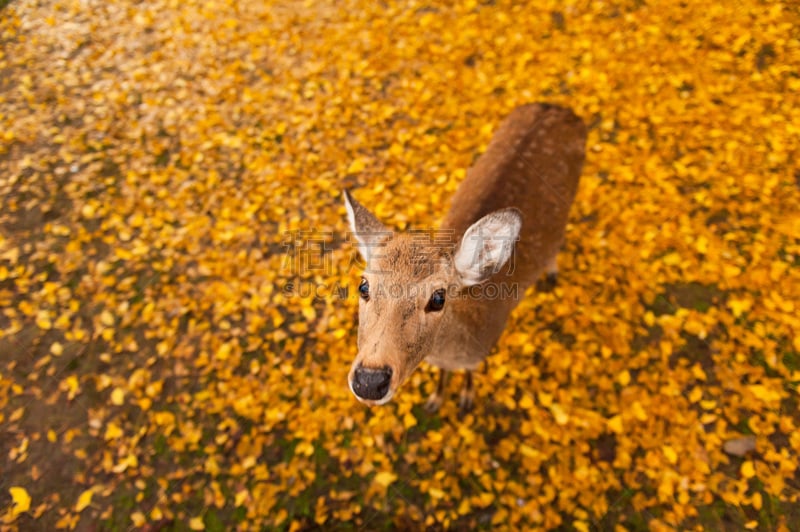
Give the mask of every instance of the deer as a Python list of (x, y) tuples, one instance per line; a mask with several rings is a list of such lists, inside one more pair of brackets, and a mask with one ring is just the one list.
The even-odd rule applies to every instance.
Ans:
[(571, 109), (552, 104), (534, 103), (516, 107), (500, 124), (484, 152), (471, 167), (453, 195), (450, 208), (441, 221), (439, 233), (452, 236), (449, 245), (390, 230), (345, 189), (343, 193), (348, 222), (358, 250), (366, 265), (358, 288), (359, 299), (357, 353), (348, 373), (348, 386), (358, 400), (370, 406), (387, 404), (423, 360), (439, 369), (438, 385), (425, 404), (425, 409), (435, 413), (443, 403), (448, 375), (455, 370), (467, 370), (458, 401), (461, 415), (470, 411), (475, 403), (473, 373), (491, 353), (506, 326), (509, 315), (524, 296), (527, 288), (540, 280), (551, 287), (558, 279), (557, 255), (563, 243), (571, 205), (575, 198), (585, 157), (587, 127)]

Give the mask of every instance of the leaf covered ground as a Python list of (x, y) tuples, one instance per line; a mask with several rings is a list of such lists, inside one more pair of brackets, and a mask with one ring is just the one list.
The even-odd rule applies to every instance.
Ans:
[[(800, 527), (800, 396), (800, 10), (795, 2), (507, 2), (227, 1), (12, 0), (0, 12), (0, 528), (108, 530), (475, 528), (604, 530), (741, 529), (785, 530)], [(435, 225), (470, 164), (485, 147), (497, 123), (516, 105), (542, 100), (570, 106), (590, 125), (588, 157), (560, 262), (561, 280), (553, 292), (533, 292), (520, 304), (485, 371), (475, 375), (478, 401), (472, 414), (457, 418), (455, 381), (439, 415), (420, 408), (435, 384), (433, 369), (423, 364), (390, 405), (368, 410), (352, 397), (345, 380), (355, 350), (355, 291), (360, 271), (347, 232), (340, 190), (345, 187), (397, 229)]]

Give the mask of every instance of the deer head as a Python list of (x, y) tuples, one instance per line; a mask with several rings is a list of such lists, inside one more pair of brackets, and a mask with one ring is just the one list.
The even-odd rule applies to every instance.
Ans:
[(358, 290), (359, 299), (358, 352), (348, 376), (350, 389), (359, 400), (370, 405), (379, 405), (387, 403), (422, 360), (435, 352), (445, 349), (457, 349), (457, 339), (451, 337), (460, 319), (460, 313), (471, 304), (463, 289), (486, 281), (502, 268), (511, 255), (523, 221), (518, 211), (512, 208), (498, 210), (479, 219), (450, 247), (422, 241), (407, 234), (396, 234), (389, 230), (370, 212), (345, 191), (344, 196), (350, 227), (366, 265)]

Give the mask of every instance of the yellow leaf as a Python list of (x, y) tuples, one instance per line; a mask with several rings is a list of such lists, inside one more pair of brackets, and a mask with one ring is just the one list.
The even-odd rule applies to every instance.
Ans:
[(347, 170), (347, 173), (357, 173), (363, 171), (366, 165), (363, 159), (359, 158), (352, 161)]
[(302, 441), (297, 445), (295, 449), (295, 453), (299, 455), (310, 456), (314, 453), (314, 446), (310, 443), (306, 441)]
[(755, 474), (754, 463), (750, 460), (746, 460), (748, 461), (743, 462), (741, 466), (740, 471), (743, 477), (747, 479), (752, 478)]
[(217, 462), (213, 456), (209, 456), (206, 460), (204, 466), (204, 470), (208, 473), (213, 477), (217, 476), (220, 470), (219, 466)]
[(541, 453), (535, 449), (525, 444), (520, 444), (519, 449), (522, 455), (529, 458), (535, 458), (541, 456)]
[(110, 327), (114, 325), (114, 316), (108, 310), (104, 310), (100, 315), (100, 321), (104, 326)]
[(417, 424), (417, 420), (415, 416), (410, 412), (408, 412), (404, 415), (403, 419), (403, 423), (405, 428), (407, 429), (412, 427), (416, 425)]
[(25, 488), (19, 487), (10, 487), (9, 490), (14, 505), (11, 509), (11, 516), (14, 518), (30, 509), (31, 498)]
[(76, 375), (70, 375), (65, 379), (64, 383), (68, 393), (67, 394), (68, 399), (71, 400), (80, 392), (80, 386), (78, 378)]
[(696, 403), (702, 399), (703, 393), (702, 389), (700, 387), (696, 387), (692, 389), (688, 395), (688, 398), (691, 403)]
[(701, 381), (704, 381), (708, 378), (705, 372), (699, 364), (692, 365), (691, 371), (694, 378)]
[(552, 413), (557, 424), (561, 425), (565, 425), (568, 421), (569, 417), (565, 411), (562, 406), (557, 403), (554, 403), (550, 405), (551, 414)]
[(528, 410), (534, 407), (534, 403), (532, 398), (529, 394), (525, 394), (519, 399), (518, 406), (522, 409)]
[(540, 404), (544, 407), (549, 407), (552, 403), (553, 398), (551, 394), (544, 392), (538, 392), (538, 399)]
[(435, 499), (441, 499), (445, 496), (444, 492), (440, 489), (436, 488), (430, 488), (428, 492), (431, 497)]
[(122, 436), (123, 432), (121, 428), (116, 424), (112, 422), (109, 422), (106, 428), (104, 439), (107, 440), (111, 440), (116, 439)]
[(36, 323), (40, 328), (44, 330), (48, 330), (52, 328), (52, 322), (50, 318), (50, 312), (42, 310), (37, 313)]
[(769, 388), (763, 385), (749, 385), (747, 388), (759, 399), (766, 402), (776, 402), (781, 400), (781, 394), (777, 390)]
[(703, 339), (707, 337), (707, 332), (703, 323), (700, 319), (690, 318), (683, 324), (683, 329), (688, 333), (698, 337), (698, 338)]
[(613, 432), (620, 435), (623, 431), (623, 424), (621, 415), (617, 415), (607, 420), (607, 425), (609, 429)]
[(745, 312), (749, 311), (753, 304), (753, 300), (747, 296), (740, 299), (730, 298), (727, 303), (727, 305), (731, 310), (735, 317), (739, 317)]
[(175, 415), (168, 411), (158, 411), (160, 412), (155, 412), (153, 418), (156, 424), (160, 426), (165, 426), (169, 427), (174, 426), (175, 422)]
[(235, 494), (234, 505), (236, 507), (240, 507), (248, 500), (249, 496), (249, 492), (246, 490), (241, 490)]
[(525, 333), (519, 332), (515, 332), (510, 334), (506, 338), (506, 343), (510, 346), (520, 346), (530, 341), (530, 335)]
[(699, 404), (704, 410), (712, 410), (716, 407), (717, 403), (717, 401), (713, 400), (701, 400)]
[(472, 507), (468, 499), (464, 498), (459, 505), (457, 511), (459, 515), (465, 515), (469, 513), (472, 509)]
[(146, 523), (146, 519), (143, 513), (138, 511), (131, 514), (130, 517), (132, 522), (135, 527), (142, 527)]
[(722, 274), (723, 278), (727, 279), (731, 279), (740, 275), (741, 273), (741, 269), (735, 265), (727, 264), (722, 264)]
[(496, 381), (502, 380), (506, 376), (508, 369), (505, 365), (500, 365), (495, 368), (492, 372), (492, 379)]
[(667, 265), (672, 266), (680, 264), (681, 260), (681, 256), (676, 252), (672, 252), (662, 257), (662, 262)]
[(94, 206), (90, 203), (87, 203), (82, 206), (81, 211), (81, 215), (85, 218), (90, 219), (94, 217), (96, 213)]
[(678, 457), (675, 449), (667, 445), (662, 446), (662, 451), (664, 455), (668, 462), (672, 464), (676, 464)]
[(81, 493), (76, 503), (74, 511), (78, 513), (82, 512), (91, 502), (94, 492), (94, 488), (90, 488)]
[(316, 312), (314, 308), (310, 306), (306, 307), (303, 307), (302, 312), (302, 313), (307, 322), (312, 322), (315, 320), (316, 316)]
[(137, 456), (133, 454), (129, 454), (112, 468), (112, 471), (116, 473), (120, 473), (124, 471), (129, 467), (138, 467), (138, 460)]
[(25, 407), (19, 407), (13, 411), (9, 417), (8, 421), (11, 422), (15, 422), (20, 420), (24, 414), (25, 410)]
[(754, 509), (759, 510), (762, 508), (763, 502), (762, 496), (760, 492), (755, 492), (752, 497), (751, 505), (752, 505)]
[(202, 518), (200, 517), (194, 517), (190, 519), (189, 524), (189, 529), (197, 531), (204, 530), (205, 526)]
[(484, 491), (478, 496), (481, 507), (486, 507), (494, 502), (495, 498), (494, 494), (488, 491)]
[(705, 236), (699, 236), (695, 242), (695, 247), (698, 252), (704, 254), (708, 253), (709, 241)]
[(221, 345), (218, 349), (216, 353), (216, 358), (220, 360), (225, 360), (229, 358), (232, 350), (231, 344), (226, 342)]
[(56, 529), (65, 529), (74, 530), (77, 526), (78, 521), (80, 520), (80, 516), (75, 514), (67, 513), (64, 515), (55, 522), (54, 527)]
[(631, 406), (631, 410), (634, 416), (640, 421), (646, 421), (648, 417), (647, 413), (639, 401), (634, 401)]
[(376, 483), (377, 483), (385, 488), (387, 487), (397, 479), (397, 477), (394, 473), (383, 471), (385, 472), (380, 472), (376, 474), (374, 479)]
[(617, 379), (617, 380), (622, 387), (626, 387), (630, 382), (631, 378), (630, 374), (628, 370), (624, 370), (618, 374)]
[(111, 393), (110, 397), (112, 404), (119, 406), (124, 404), (125, 392), (122, 388), (116, 387)]

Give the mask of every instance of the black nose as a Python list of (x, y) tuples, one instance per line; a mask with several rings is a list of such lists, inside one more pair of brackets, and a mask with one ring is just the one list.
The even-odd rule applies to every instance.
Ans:
[(359, 398), (370, 400), (377, 400), (381, 399), (385, 396), (389, 389), (392, 374), (392, 370), (388, 366), (383, 368), (367, 368), (359, 366), (354, 373), (352, 384), (353, 391)]

